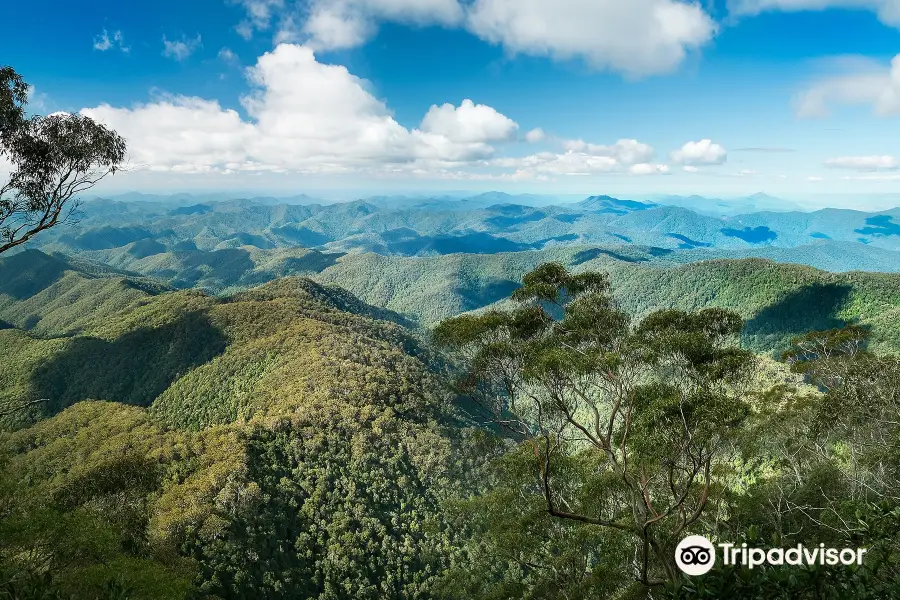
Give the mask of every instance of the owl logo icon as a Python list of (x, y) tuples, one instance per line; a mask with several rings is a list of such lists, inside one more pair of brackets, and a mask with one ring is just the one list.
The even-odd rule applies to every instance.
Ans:
[(705, 574), (713, 568), (716, 559), (714, 546), (709, 540), (702, 536), (694, 535), (685, 538), (679, 543), (675, 551), (675, 557), (676, 563), (680, 570), (686, 574), (692, 576), (696, 576)]

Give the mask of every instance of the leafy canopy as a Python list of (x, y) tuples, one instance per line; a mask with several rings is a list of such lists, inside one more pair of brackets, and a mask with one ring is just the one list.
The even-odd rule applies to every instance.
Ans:
[(7, 159), (13, 167), (8, 181), (0, 185), (0, 253), (27, 242), (35, 235), (67, 219), (77, 206), (76, 196), (91, 188), (103, 178), (116, 172), (122, 167), (126, 152), (126, 141), (113, 131), (83, 115), (62, 113), (26, 118), (28, 87), (20, 75), (9, 67), (0, 67), (0, 159)]
[(443, 322), (433, 333), (437, 344), (458, 350), (466, 367), (459, 388), (483, 404), (532, 457), (531, 481), (522, 481), (522, 493), (542, 497), (546, 512), (554, 517), (630, 534), (636, 558), (630, 567), (635, 578), (646, 585), (658, 585), (679, 577), (673, 559), (675, 543), (708, 512), (723, 488), (724, 464), (736, 448), (739, 428), (751, 409), (741, 393), (754, 365), (754, 356), (734, 345), (744, 323), (738, 315), (722, 309), (657, 311), (636, 323), (613, 302), (607, 277), (599, 273), (570, 274), (560, 263), (547, 263), (525, 276), (524, 285), (511, 295), (517, 306), (510, 310), (463, 316)]

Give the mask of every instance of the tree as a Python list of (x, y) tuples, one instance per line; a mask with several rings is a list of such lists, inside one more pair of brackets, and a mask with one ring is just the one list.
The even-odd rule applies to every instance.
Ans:
[(867, 349), (868, 330), (854, 324), (840, 329), (811, 332), (796, 338), (783, 356), (794, 372), (802, 374), (814, 388), (803, 391), (788, 385), (776, 385), (761, 399), (747, 429), (748, 441), (743, 459), (748, 477), (726, 497), (729, 513), (717, 525), (717, 538), (760, 548), (826, 545), (835, 548), (866, 548), (865, 558), (859, 566), (837, 567), (818, 565), (764, 565), (751, 570), (738, 566), (719, 566), (704, 576), (671, 588), (666, 599), (722, 598), (824, 600), (846, 598), (875, 599), (900, 597), (900, 447), (896, 444), (900, 436), (900, 358), (876, 354)]
[(750, 411), (741, 389), (754, 363), (753, 355), (732, 345), (744, 325), (737, 314), (710, 308), (694, 313), (669, 309), (651, 314), (635, 325), (611, 300), (607, 276), (597, 273), (571, 274), (559, 263), (543, 264), (524, 277), (524, 285), (511, 296), (520, 305), (511, 310), (461, 316), (444, 322), (435, 329), (435, 342), (459, 350), (466, 366), (461, 389), (481, 401), (534, 458), (532, 480), (522, 484), (522, 494), (541, 495), (547, 512), (554, 517), (630, 534), (634, 543), (633, 575), (645, 585), (653, 586), (680, 579), (674, 560), (675, 544), (695, 526), (724, 487), (729, 455), (736, 450), (737, 431)]
[(12, 168), (8, 181), (0, 186), (0, 253), (25, 243), (35, 235), (69, 218), (78, 205), (77, 196), (92, 187), (102, 179), (122, 168), (126, 152), (126, 141), (113, 131), (83, 115), (60, 113), (43, 116), (26, 117), (28, 86), (20, 75), (10, 67), (0, 67), (0, 160), (8, 160)]

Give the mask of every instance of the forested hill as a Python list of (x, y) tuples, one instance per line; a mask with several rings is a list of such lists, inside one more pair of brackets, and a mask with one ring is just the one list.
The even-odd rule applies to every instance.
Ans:
[(437, 506), (440, 495), (450, 492), (452, 441), (461, 434), (455, 410), (428, 365), (429, 356), (402, 326), (368, 316), (386, 314), (338, 290), (300, 278), (287, 278), (223, 299), (192, 290), (177, 291), (125, 273), (70, 264), (56, 257), (30, 251), (0, 260), (0, 355), (0, 412), (3, 428), (19, 431), (0, 435), (3, 505), (11, 507), (2, 523), (3, 542), (26, 553), (49, 548), (48, 561), (61, 566), (77, 555), (77, 564), (54, 571), (53, 580), (72, 598), (107, 597), (109, 581), (130, 590), (127, 598), (179, 598), (200, 581), (202, 592), (225, 598), (276, 597), (329, 597), (327, 589), (340, 590), (340, 598), (416, 598), (446, 566), (447, 526)]
[(367, 301), (416, 318), (426, 327), (454, 315), (488, 306), (507, 297), (529, 270), (548, 260), (559, 261), (577, 272), (590, 270), (610, 273), (614, 296), (629, 313), (640, 316), (656, 309), (673, 307), (688, 309), (719, 307), (734, 310), (747, 319), (743, 341), (756, 351), (783, 349), (793, 335), (855, 323), (873, 327), (873, 345), (892, 350), (900, 350), (900, 274), (862, 273), (833, 273), (802, 266), (757, 259), (699, 261), (682, 265), (654, 261), (654, 249), (559, 248), (549, 251), (509, 253), (488, 256), (462, 255), (421, 258), (384, 257), (371, 254), (345, 256), (334, 265), (315, 276), (321, 281), (338, 283)]
[[(33, 249), (21, 253), (0, 257), (0, 320), (40, 335), (60, 336), (85, 330), (92, 323), (99, 323), (146, 303), (149, 297), (177, 289), (156, 279), (93, 261), (82, 260), (77, 257), (47, 254)], [(405, 325), (409, 324), (402, 315), (366, 304), (342, 288), (335, 286), (317, 286), (308, 280), (298, 279), (304, 292), (320, 303), (331, 308)], [(272, 281), (278, 277), (268, 273), (258, 284)], [(306, 269), (298, 268), (298, 273), (307, 273)]]
[[(320, 378), (316, 393), (328, 394), (327, 363), (338, 355), (365, 363), (373, 353), (416, 361), (425, 356), (418, 343), (406, 330), (387, 319), (403, 320), (399, 315), (367, 305), (339, 287), (324, 286), (303, 278), (284, 278), (240, 294), (220, 299), (194, 290), (174, 290), (151, 280), (31, 251), (0, 259), (0, 318), (7, 326), (1, 332), (5, 354), (0, 391), (9, 406), (20, 400), (49, 398), (32, 409), (47, 417), (80, 400), (103, 399), (150, 407), (167, 414), (173, 425), (198, 427), (279, 412), (283, 403), (309, 395), (298, 392), (282, 395), (278, 383), (300, 385), (299, 380)], [(252, 379), (241, 378), (253, 371)]]
[[(756, 351), (782, 350), (793, 335), (854, 323), (872, 327), (874, 348), (900, 350), (900, 274), (855, 272), (835, 273), (762, 259), (702, 260), (680, 264), (681, 256), (655, 248), (634, 246), (616, 248), (592, 247), (564, 247), (535, 251), (484, 255), (462, 254), (427, 257), (388, 257), (375, 254), (352, 254), (336, 258), (319, 269), (287, 264), (270, 271), (252, 270), (254, 281), (277, 281), (277, 272), (286, 275), (298, 272), (326, 286), (319, 298), (334, 308), (406, 325), (430, 328), (442, 319), (483, 308), (503, 300), (519, 285), (524, 274), (543, 262), (557, 261), (576, 271), (596, 270), (610, 273), (614, 295), (626, 310), (637, 316), (662, 308), (696, 309), (711, 306), (733, 309), (747, 319), (743, 342)], [(0, 259), (0, 320), (37, 333), (58, 335), (83, 329), (87, 320), (105, 321), (107, 316), (170, 288), (151, 279), (69, 257), (30, 251)], [(299, 250), (317, 256), (316, 251)]]
[[(231, 295), (213, 296), (196, 289), (175, 289), (128, 271), (32, 250), (0, 258), (0, 502), (6, 508), (0, 527), (5, 553), (0, 569), (14, 568), (22, 556), (37, 556), (52, 571), (29, 567), (28, 576), (1, 573), (14, 591), (63, 598), (238, 598), (398, 599), (522, 597), (520, 562), (470, 539), (472, 523), (457, 503), (460, 495), (477, 488), (485, 463), (502, 448), (469, 422), (433, 368), (437, 362), (392, 308), (433, 323), (441, 311), (484, 307), (507, 295), (535, 263), (558, 259), (579, 270), (608, 270), (618, 302), (636, 314), (657, 306), (735, 306), (749, 315), (744, 338), (754, 348), (772, 350), (792, 334), (857, 321), (872, 326), (876, 345), (897, 348), (898, 275), (834, 274), (756, 259), (662, 266), (649, 260), (655, 249), (568, 248), (529, 253), (421, 258), (348, 255), (316, 274), (320, 281), (289, 276)], [(502, 542), (543, 555), (548, 548), (532, 541), (559, 529), (561, 547), (592, 552), (600, 534), (550, 524), (540, 496), (521, 496), (533, 483), (515, 486), (497, 505)], [(760, 377), (797, 386), (800, 380), (771, 363)], [(625, 590), (623, 554), (614, 572), (594, 571)], [(525, 474), (530, 464), (513, 452), (503, 472)], [(500, 597), (484, 591), (479, 579), (502, 581)], [(327, 283), (326, 278), (362, 293), (363, 299)]]

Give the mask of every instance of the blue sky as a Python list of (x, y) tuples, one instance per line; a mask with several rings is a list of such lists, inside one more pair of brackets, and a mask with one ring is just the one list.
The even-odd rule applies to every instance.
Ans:
[(130, 142), (132, 169), (103, 184), (109, 189), (182, 190), (240, 189), (286, 193), (343, 188), (380, 191), (461, 189), (572, 193), (741, 195), (761, 191), (798, 197), (834, 193), (869, 195), (898, 191), (900, 164), (896, 127), (900, 113), (900, 59), (892, 72), (892, 59), (900, 53), (900, 0), (723, 0), (701, 4), (674, 0), (217, 0), (73, 3), (50, 0), (36, 10), (19, 2), (3, 8), (5, 21), (18, 24), (0, 40), (0, 61), (14, 66), (34, 86), (31, 108), (37, 112), (82, 111), (117, 128)]

